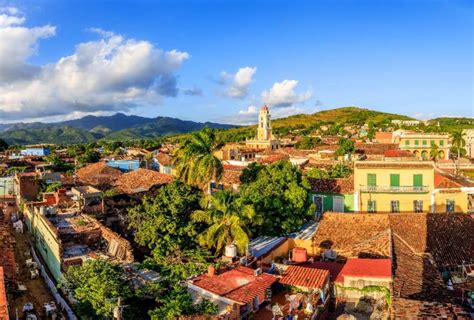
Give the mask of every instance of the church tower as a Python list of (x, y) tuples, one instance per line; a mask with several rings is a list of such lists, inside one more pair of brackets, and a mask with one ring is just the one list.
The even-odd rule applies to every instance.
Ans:
[(272, 139), (271, 117), (269, 111), (268, 107), (265, 105), (260, 109), (259, 116), (259, 123), (257, 133), (257, 139), (261, 141), (267, 141), (271, 139)]

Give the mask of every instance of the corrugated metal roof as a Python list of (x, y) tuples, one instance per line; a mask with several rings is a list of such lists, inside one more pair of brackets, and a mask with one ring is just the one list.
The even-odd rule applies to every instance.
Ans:
[(318, 222), (314, 221), (312, 221), (303, 225), (300, 231), (290, 234), (290, 238), (297, 239), (306, 240), (311, 240), (316, 231), (318, 226)]

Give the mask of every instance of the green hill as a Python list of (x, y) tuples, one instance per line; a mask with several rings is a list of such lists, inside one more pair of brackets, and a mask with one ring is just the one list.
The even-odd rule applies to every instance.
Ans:
[(86, 143), (95, 140), (95, 137), (90, 133), (84, 130), (67, 126), (58, 127), (12, 130), (8, 130), (1, 133), (1, 138), (8, 142), (10, 144), (17, 144), (21, 145), (25, 144), (46, 143), (63, 144)]

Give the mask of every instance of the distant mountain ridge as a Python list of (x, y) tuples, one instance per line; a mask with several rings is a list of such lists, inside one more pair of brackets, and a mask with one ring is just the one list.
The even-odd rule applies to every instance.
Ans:
[(232, 125), (207, 122), (203, 123), (178, 119), (169, 117), (163, 117), (149, 118), (132, 115), (126, 115), (121, 112), (111, 116), (88, 116), (78, 119), (52, 123), (44, 123), (40, 122), (28, 123), (0, 124), (0, 138), (11, 144), (59, 143), (85, 143), (100, 139), (113, 140), (122, 140), (155, 138), (168, 135), (188, 132), (198, 130), (206, 126), (213, 128), (222, 129), (232, 128), (237, 126)]
[[(243, 133), (242, 137), (247, 136), (254, 130), (255, 126), (240, 126), (207, 122), (203, 123), (167, 117), (150, 118), (132, 115), (126, 115), (121, 112), (111, 116), (86, 116), (80, 119), (51, 123), (43, 123), (39, 122), (31, 123), (0, 124), (0, 138), (12, 144), (59, 143), (85, 143), (101, 139), (119, 141), (156, 138), (171, 135), (185, 133), (198, 130), (206, 126), (218, 129), (230, 129), (227, 134), (236, 135)], [(275, 129), (290, 127), (306, 127), (316, 123), (324, 123), (355, 124), (366, 123), (370, 121), (409, 120), (415, 119), (407, 116), (356, 107), (341, 107), (338, 108), (320, 111), (312, 114), (298, 114), (284, 118), (274, 119), (271, 126)], [(474, 118), (437, 118), (429, 121), (431, 123), (438, 123), (447, 128), (455, 129), (474, 128)]]

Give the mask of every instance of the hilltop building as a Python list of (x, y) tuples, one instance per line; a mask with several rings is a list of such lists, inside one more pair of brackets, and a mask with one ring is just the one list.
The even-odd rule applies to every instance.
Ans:
[(271, 116), (268, 108), (265, 104), (260, 110), (259, 114), (259, 118), (257, 132), (257, 137), (253, 140), (246, 140), (246, 146), (251, 147), (258, 149), (270, 149), (275, 150), (280, 147), (280, 141), (273, 136), (272, 131), (271, 120)]
[(425, 160), (430, 159), (430, 152), (435, 144), (438, 148), (439, 152), (438, 159), (449, 160), (449, 151), (451, 146), (450, 142), (450, 138), (448, 134), (426, 133), (409, 132), (400, 130), (394, 132), (393, 137), (393, 142), (399, 144), (399, 148), (403, 150), (407, 150), (413, 153), (417, 158)]

